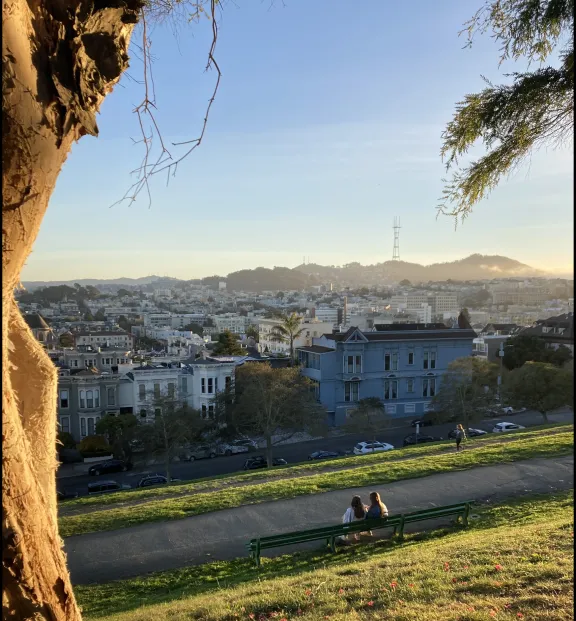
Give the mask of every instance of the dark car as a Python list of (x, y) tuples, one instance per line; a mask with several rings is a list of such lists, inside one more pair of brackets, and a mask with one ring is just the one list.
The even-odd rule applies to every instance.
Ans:
[(123, 490), (127, 490), (132, 489), (130, 485), (121, 484), (115, 481), (99, 481), (97, 482), (89, 483), (87, 487), (88, 487), (88, 494), (90, 495), (99, 494)]
[(426, 426), (430, 426), (434, 424), (434, 422), (432, 419), (424, 417), (424, 418), (414, 420), (411, 422), (411, 426), (415, 428), (418, 424), (421, 427)]
[(116, 472), (124, 472), (132, 469), (132, 464), (128, 462), (121, 460), (112, 459), (103, 462), (94, 464), (89, 469), (87, 474), (99, 476), (98, 475), (111, 473)]
[[(139, 481), (137, 487), (147, 487), (155, 485), (166, 484), (169, 482), (167, 477), (163, 475), (155, 474), (145, 476)], [(171, 482), (178, 482), (181, 480), (176, 478), (171, 478)]]
[(79, 496), (78, 492), (73, 490), (57, 490), (57, 498), (58, 502), (76, 498)]
[[(471, 428), (465, 433), (469, 437), (476, 437), (480, 436), (488, 434), (486, 433), (488, 432), (478, 429)], [(451, 439), (456, 439), (456, 434), (457, 430), (455, 429), (451, 430), (448, 434), (448, 438)]]
[(330, 459), (340, 457), (342, 453), (331, 451), (317, 451), (310, 454), (308, 458), (309, 460)]
[[(267, 467), (267, 459), (263, 456), (256, 456), (249, 459), (244, 463), (244, 470), (258, 469)], [(288, 464), (284, 459), (280, 458), (273, 458), (273, 466), (283, 466)]]
[(444, 438), (440, 437), (431, 436), (420, 434), (410, 434), (404, 438), (403, 446), (409, 446), (424, 443), (441, 441)]

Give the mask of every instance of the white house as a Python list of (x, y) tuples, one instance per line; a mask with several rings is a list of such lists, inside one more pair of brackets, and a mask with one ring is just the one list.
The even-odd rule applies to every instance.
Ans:
[(201, 411), (204, 418), (213, 416), (213, 411), (214, 407), (212, 401), (216, 393), (225, 389), (233, 381), (235, 368), (238, 362), (232, 358), (224, 361), (207, 358), (208, 359), (199, 359), (188, 365), (191, 370), (191, 397), (190, 404), (193, 408)]

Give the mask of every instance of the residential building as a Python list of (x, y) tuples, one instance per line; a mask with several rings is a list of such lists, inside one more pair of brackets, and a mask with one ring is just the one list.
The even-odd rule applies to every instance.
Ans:
[(112, 373), (117, 372), (121, 365), (132, 365), (132, 351), (120, 348), (105, 348), (86, 346), (80, 346), (72, 350), (65, 350), (59, 353), (59, 362), (64, 368), (68, 368), (73, 372), (76, 370), (87, 368), (94, 368), (99, 371)]
[(233, 383), (235, 367), (239, 364), (235, 358), (231, 357), (229, 359), (223, 358), (201, 358), (188, 363), (191, 373), (189, 377), (190, 384), (190, 405), (201, 412), (203, 418), (213, 417), (214, 409), (213, 399), (216, 393), (225, 389)]
[(42, 344), (44, 348), (49, 350), (54, 349), (57, 344), (58, 340), (56, 336), (51, 328), (40, 314), (36, 313), (29, 314), (24, 314), (23, 317), (25, 321), (31, 330), (35, 338)]
[(383, 400), (388, 416), (396, 418), (421, 416), (429, 409), (430, 403), (440, 386), (443, 374), (454, 359), (471, 355), (476, 334), (471, 328), (449, 328), (443, 324), (393, 324), (375, 326), (376, 331), (364, 332), (353, 326), (346, 333), (326, 334), (313, 340), (312, 345), (298, 348), (298, 357), (302, 365), (302, 373), (313, 381), (318, 399), (328, 410), (328, 422), (332, 425), (342, 425), (359, 400), (368, 397), (376, 397)]
[(132, 385), (126, 377), (121, 375), (100, 373), (94, 369), (85, 369), (73, 374), (67, 369), (60, 369), (58, 383), (58, 408), (57, 412), (60, 431), (70, 433), (77, 443), (89, 435), (94, 435), (96, 423), (106, 414), (120, 414), (133, 413), (132, 394)]
[(211, 317), (215, 327), (220, 334), (225, 331), (229, 331), (235, 334), (244, 334), (249, 323), (249, 321), (247, 317), (229, 313), (226, 313), (221, 315), (215, 315)]
[(533, 326), (521, 329), (515, 332), (515, 334), (535, 336), (544, 341), (549, 348), (556, 349), (562, 345), (567, 347), (574, 353), (574, 313), (565, 313), (565, 314), (536, 321)]
[(84, 346), (90, 346), (94, 348), (101, 347), (109, 347), (120, 348), (131, 351), (134, 347), (134, 336), (124, 331), (110, 331), (90, 332), (77, 332), (73, 333), (75, 346), (77, 348)]
[(505, 345), (509, 335), (491, 334), (482, 334), (473, 340), (473, 350), (472, 354), (488, 361), (488, 362), (500, 364), (499, 349)]

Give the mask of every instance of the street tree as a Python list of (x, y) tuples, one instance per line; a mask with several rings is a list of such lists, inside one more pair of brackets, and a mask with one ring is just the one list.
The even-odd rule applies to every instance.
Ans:
[(504, 346), (504, 351), (503, 364), (509, 371), (523, 366), (528, 361), (548, 363), (561, 367), (572, 358), (572, 353), (567, 347), (562, 346), (555, 350), (547, 347), (544, 341), (536, 336), (519, 334), (519, 335), (508, 338)]
[(573, 374), (569, 369), (559, 368), (551, 364), (536, 362), (526, 362), (523, 366), (513, 370), (506, 375), (503, 391), (507, 401), (512, 407), (525, 407), (530, 410), (537, 410), (543, 417), (544, 421), (548, 422), (547, 412), (565, 406), (573, 407)]
[(310, 380), (301, 375), (297, 367), (273, 368), (267, 363), (246, 363), (236, 369), (234, 383), (214, 397), (216, 422), (222, 426), (229, 426), (237, 432), (253, 437), (262, 437), (266, 444), (266, 455), (268, 466), (272, 466), (274, 446), (300, 432), (308, 432), (319, 436), (326, 432), (326, 413), (315, 397)]
[(290, 360), (294, 360), (294, 341), (305, 332), (305, 328), (301, 325), (301, 316), (293, 312), (293, 313), (281, 315), (281, 324), (274, 326), (271, 331), (270, 340), (289, 344)]
[(469, 430), (470, 424), (484, 417), (496, 397), (498, 369), (497, 365), (477, 357), (463, 357), (455, 360), (448, 365), (447, 371), (443, 374), (440, 385), (431, 403), (434, 418), (439, 422), (452, 420), (460, 418), (465, 429)]
[(216, 355), (241, 356), (245, 353), (235, 335), (228, 330), (226, 330), (218, 335), (218, 340), (212, 352)]
[(252, 324), (250, 324), (246, 329), (246, 336), (252, 338), (256, 341), (254, 342), (259, 342), (259, 332), (258, 327)]
[(355, 408), (351, 410), (343, 428), (350, 433), (364, 434), (371, 439), (373, 443), (377, 441), (378, 435), (383, 432), (391, 426), (391, 419), (386, 413), (384, 404), (381, 399), (374, 397), (368, 397), (360, 400)]
[[(482, 142), (487, 152), (482, 157), (453, 172), (451, 180), (446, 182), (438, 212), (464, 219), (475, 205), (484, 198), (496, 187), (503, 177), (511, 173), (536, 149), (546, 146), (557, 146), (569, 139), (573, 132), (574, 78), (574, 0), (488, 0), (465, 25), (469, 47), (473, 44), (474, 35), (491, 31), (493, 37), (500, 46), (500, 62), (511, 60), (538, 64), (537, 68), (511, 74), (511, 84), (494, 85), (485, 79), (487, 86), (481, 92), (466, 95), (457, 105), (455, 113), (442, 135), (441, 155), (446, 164), (447, 171), (458, 167), (460, 158), (478, 141)], [(545, 65), (553, 58), (558, 60)]]
[(135, 439), (138, 420), (133, 414), (121, 414), (117, 415), (106, 415), (97, 422), (95, 427), (96, 433), (106, 437), (111, 447), (116, 458), (123, 458), (130, 461), (132, 456), (132, 447), (131, 442)]
[(173, 395), (156, 395), (147, 405), (147, 409), (153, 413), (153, 417), (139, 424), (135, 429), (135, 438), (143, 448), (145, 453), (150, 456), (162, 456), (167, 479), (171, 481), (171, 465), (174, 459), (186, 445), (200, 441), (204, 435), (212, 429), (213, 421), (202, 419), (200, 412), (191, 408), (186, 404), (180, 403)]

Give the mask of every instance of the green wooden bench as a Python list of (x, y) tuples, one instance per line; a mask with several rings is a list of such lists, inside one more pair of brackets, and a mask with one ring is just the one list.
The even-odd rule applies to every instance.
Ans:
[(404, 529), (407, 524), (450, 516), (456, 516), (457, 520), (461, 518), (463, 526), (468, 526), (468, 518), (472, 501), (431, 508), (409, 513), (391, 516), (386, 519), (376, 519), (356, 521), (351, 523), (328, 526), (302, 531), (293, 532), (252, 539), (247, 545), (250, 555), (257, 565), (260, 565), (261, 550), (308, 542), (325, 540), (334, 553), (337, 539), (351, 534), (388, 528), (394, 528), (393, 535), (401, 539), (404, 534)]

